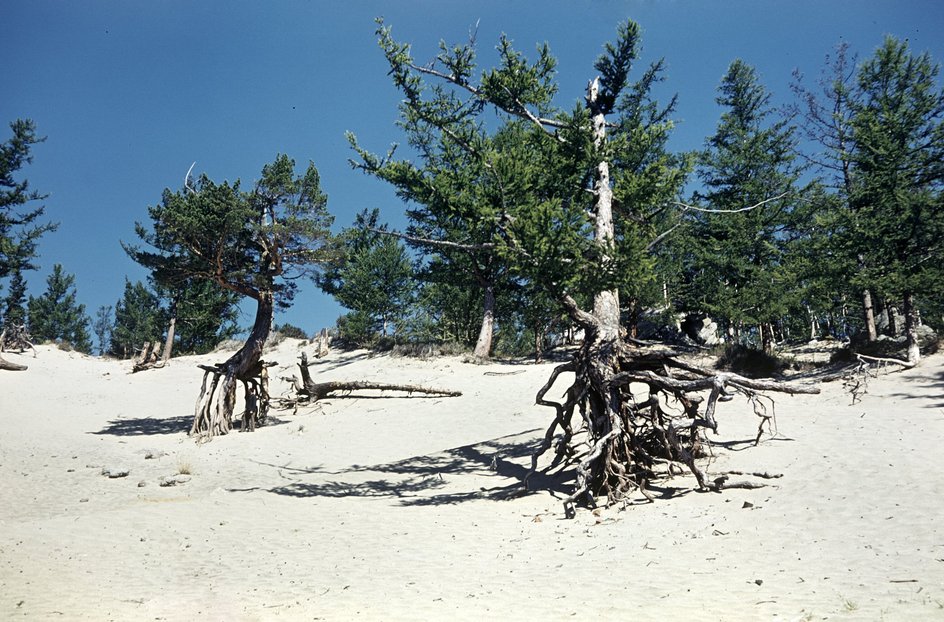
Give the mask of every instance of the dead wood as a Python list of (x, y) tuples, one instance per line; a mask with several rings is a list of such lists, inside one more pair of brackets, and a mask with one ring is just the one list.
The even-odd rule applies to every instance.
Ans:
[[(36, 351), (34, 345), (30, 342), (31, 337), (26, 329), (25, 325), (13, 325), (11, 326), (6, 326), (0, 334), (0, 352), (9, 351), (17, 351), (22, 354), (27, 349), (32, 349), (34, 359), (36, 356)], [(11, 362), (0, 356), (0, 370), (11, 371), (22, 371), (28, 369), (28, 366)]]
[(22, 353), (29, 349), (33, 351), (33, 357), (36, 358), (36, 350), (34, 345), (31, 340), (32, 338), (24, 324), (13, 324), (4, 327), (2, 333), (0, 333), (0, 352), (9, 351), (15, 351)]
[(385, 383), (366, 381), (330, 381), (317, 383), (311, 378), (307, 354), (303, 352), (300, 357), (299, 367), (302, 379), (292, 378), (296, 394), (296, 399), (282, 400), (283, 407), (290, 407), (302, 403), (313, 403), (325, 398), (334, 393), (347, 393), (360, 390), (393, 391), (405, 392), (409, 394), (418, 393), (450, 397), (462, 396), (462, 392), (426, 387), (419, 385)]
[(0, 357), (0, 370), (13, 371), (22, 371), (28, 369), (28, 367), (24, 365), (13, 363), (6, 360), (2, 357)]
[(158, 341), (149, 341), (144, 343), (139, 354), (135, 359), (132, 368), (132, 373), (135, 373), (151, 369), (157, 369), (161, 368), (165, 365), (166, 361), (161, 358), (161, 343)]

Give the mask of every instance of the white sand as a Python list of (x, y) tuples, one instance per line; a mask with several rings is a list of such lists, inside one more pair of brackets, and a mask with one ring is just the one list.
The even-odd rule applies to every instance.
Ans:
[[(311, 369), (317, 379), (366, 379), (426, 384), (464, 391), (462, 398), (329, 399), (316, 412), (274, 413), (278, 421), (251, 434), (232, 434), (199, 446), (186, 436), (201, 375), (194, 364), (222, 360), (222, 355), (176, 359), (165, 369), (130, 375), (128, 362), (103, 361), (41, 346), (38, 357), (7, 355), (7, 359), (31, 365), (29, 371), (0, 374), (0, 619), (72, 620), (627, 619), (658, 620), (889, 620), (944, 619), (944, 477), (940, 449), (944, 431), (944, 355), (930, 357), (918, 369), (873, 380), (863, 401), (853, 407), (839, 382), (823, 386), (822, 396), (778, 397), (778, 437), (746, 450), (743, 443), (717, 449), (711, 472), (733, 469), (784, 473), (767, 489), (697, 493), (689, 476), (676, 477), (658, 502), (581, 513), (565, 521), (559, 498), (568, 485), (502, 501), (494, 496), (522, 476), (552, 414), (531, 402), (553, 365), (469, 365), (452, 358), (427, 361), (338, 352)], [(742, 398), (723, 406), (719, 441), (752, 439), (757, 421)], [(298, 342), (288, 341), (267, 357), (282, 363), (275, 375), (291, 375)], [(163, 489), (157, 481), (182, 469), (192, 471), (192, 481)], [(128, 467), (129, 477), (106, 479), (101, 467)]]

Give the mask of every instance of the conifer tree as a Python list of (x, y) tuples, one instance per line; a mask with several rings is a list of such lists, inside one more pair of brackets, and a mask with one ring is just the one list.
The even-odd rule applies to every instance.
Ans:
[(176, 312), (175, 336), (175, 349), (182, 354), (203, 354), (211, 351), (224, 340), (233, 338), (239, 333), (238, 318), (238, 296), (233, 292), (222, 288), (214, 282), (195, 279), (190, 279), (175, 291), (165, 294), (165, 300), (170, 300)]
[(35, 124), (30, 120), (17, 120), (10, 124), (14, 136), (0, 145), (0, 280), (7, 278), (13, 271), (35, 270), (36, 247), (40, 236), (57, 228), (57, 224), (39, 222), (45, 211), (44, 206), (28, 207), (32, 203), (43, 200), (45, 196), (31, 189), (28, 180), (17, 181), (16, 174), (22, 167), (32, 162), (32, 147), (46, 139), (36, 135)]
[(26, 282), (20, 268), (15, 268), (8, 282), (8, 290), (3, 305), (3, 327), (21, 326), (26, 324)]
[[(37, 136), (34, 123), (30, 120), (16, 120), (10, 124), (12, 137), (0, 144), (0, 292), (4, 281), (9, 278), (9, 291), (0, 312), (0, 332), (5, 328), (14, 329), (24, 321), (23, 307), (25, 291), (24, 271), (36, 269), (35, 259), (37, 255), (36, 247), (41, 236), (56, 229), (57, 224), (40, 222), (45, 210), (43, 206), (30, 206), (46, 197), (31, 188), (28, 180), (17, 180), (17, 174), (21, 168), (32, 162), (32, 148), (46, 139)], [(15, 370), (25, 370), (26, 366), (10, 364), (0, 356), (0, 369)]]
[[(377, 32), (395, 85), (405, 96), (400, 118), (404, 127), (422, 127), (411, 144), (420, 151), (420, 166), (358, 151), (365, 167), (394, 184), (404, 198), (424, 206), (436, 201), (460, 214), (467, 205), (485, 209), (480, 225), (484, 237), (451, 242), (453, 248), (486, 252), (501, 259), (518, 276), (541, 285), (584, 332), (584, 342), (571, 361), (558, 367), (536, 396), (537, 403), (553, 408), (556, 414), (531, 465), (554, 444), (557, 448), (554, 464), (579, 454), (574, 492), (565, 501), (566, 512), (572, 515), (575, 503), (592, 502), (595, 495), (605, 495), (612, 504), (636, 489), (645, 492), (655, 455), (689, 466), (702, 488), (713, 487), (694, 461), (703, 427), (715, 429), (714, 408), (724, 390), (748, 393), (761, 385), (739, 377), (712, 378), (712, 372), (683, 363), (664, 353), (644, 353), (630, 346), (622, 336), (620, 294), (650, 267), (633, 259), (652, 248), (666, 232), (657, 230), (659, 214), (666, 213), (658, 198), (672, 197), (682, 175), (672, 158), (629, 158), (633, 152), (648, 154), (646, 139), (672, 126), (651, 99), (648, 87), (661, 73), (661, 63), (652, 64), (635, 83), (628, 79), (639, 51), (639, 26), (629, 21), (618, 25), (616, 41), (605, 45), (583, 98), (567, 113), (555, 107), (554, 58), (546, 44), (538, 47), (536, 60), (531, 62), (503, 36), (498, 44), (499, 64), (476, 77), (474, 45), (442, 45), (434, 63), (416, 64), (409, 45), (395, 41), (383, 24)], [(545, 399), (557, 377), (571, 371), (575, 377), (562, 402)], [(627, 389), (632, 381), (648, 384), (649, 400), (641, 405)], [(457, 165), (457, 174), (427, 175), (427, 165), (438, 171), (445, 154)], [(661, 407), (661, 396), (685, 409), (686, 424), (672, 422), (679, 416)], [(492, 135), (481, 115), (486, 111), (500, 115), (502, 131)], [(687, 393), (714, 386), (707, 401), (695, 400)], [(672, 367), (699, 378), (683, 382), (672, 375)], [(797, 391), (767, 382), (764, 388)], [(645, 227), (615, 221), (634, 218)], [(557, 429), (564, 435), (554, 443)]]
[(379, 210), (363, 211), (356, 216), (352, 227), (341, 232), (340, 239), (345, 253), (339, 265), (327, 271), (319, 281), (323, 289), (354, 314), (345, 318), (343, 336), (361, 344), (367, 343), (377, 334), (387, 336), (391, 330), (397, 332), (411, 302), (413, 290), (413, 270), (405, 248), (397, 238), (382, 234), (387, 228), (378, 224)]
[(849, 52), (848, 44), (840, 43), (833, 56), (828, 58), (815, 90), (805, 85), (801, 74), (796, 70), (791, 88), (799, 100), (788, 107), (789, 112), (801, 121), (799, 126), (810, 147), (801, 154), (813, 167), (828, 194), (820, 193), (816, 200), (817, 208), (807, 231), (804, 265), (807, 281), (812, 288), (806, 301), (808, 308), (820, 314), (833, 314), (843, 307), (847, 298), (861, 299), (863, 331), (869, 342), (878, 338), (875, 321), (873, 284), (863, 278), (868, 260), (862, 242), (863, 219), (852, 202), (856, 180), (852, 164), (852, 157), (856, 149), (852, 120), (861, 93), (856, 82), (856, 57)]
[(114, 312), (114, 325), (111, 331), (110, 353), (125, 359), (135, 356), (136, 350), (146, 344), (160, 339), (163, 333), (164, 315), (160, 306), (158, 297), (140, 280), (132, 284), (126, 277), (123, 297), (116, 302)]
[(93, 331), (97, 339), (98, 345), (99, 356), (103, 356), (110, 351), (112, 337), (114, 328), (113, 309), (112, 305), (102, 305), (97, 309), (93, 323)]
[(87, 353), (92, 350), (88, 331), (89, 327), (89, 319), (85, 312), (85, 305), (76, 303), (75, 279), (73, 275), (64, 273), (61, 264), (55, 264), (52, 272), (47, 279), (47, 290), (37, 298), (30, 296), (28, 304), (29, 331), (35, 341), (55, 341), (70, 345), (79, 351)]
[(760, 83), (754, 69), (739, 59), (730, 65), (722, 81), (717, 101), (724, 109), (717, 130), (700, 156), (698, 172), (705, 190), (696, 194), (696, 203), (706, 205), (705, 209), (690, 206), (685, 273), (684, 304), (690, 311), (704, 311), (724, 321), (730, 335), (745, 327), (756, 326), (764, 350), (770, 350), (773, 340), (773, 324), (798, 302), (792, 299), (796, 292), (795, 274), (786, 263), (785, 242), (792, 233), (797, 218), (795, 184), (799, 176), (799, 168), (795, 161), (795, 137), (786, 120), (771, 120), (770, 95)]
[(926, 53), (917, 55), (910, 52), (908, 43), (888, 36), (872, 57), (861, 66), (858, 75), (860, 97), (855, 106), (852, 124), (856, 147), (851, 157), (855, 180), (852, 203), (861, 223), (857, 231), (860, 252), (867, 257), (867, 269), (858, 276), (861, 283), (898, 297), (903, 301), (909, 362), (916, 364), (920, 359), (917, 337), (919, 319), (916, 298), (919, 293), (944, 291), (944, 216), (941, 193), (944, 182), (944, 92), (936, 82), (940, 66)]
[(126, 245), (126, 250), (136, 262), (151, 270), (157, 283), (179, 283), (187, 279), (205, 280), (256, 303), (256, 314), (248, 339), (241, 349), (226, 361), (214, 367), (205, 367), (204, 387), (196, 405), (192, 433), (211, 437), (231, 430), (237, 381), (246, 387), (245, 419), (252, 427), (265, 420), (268, 404), (267, 379), (261, 353), (270, 331), (275, 308), (290, 306), (300, 277), (311, 276), (333, 253), (329, 228), (332, 219), (326, 210), (327, 197), (321, 190), (319, 173), (312, 162), (301, 176), (295, 174), (295, 161), (281, 154), (273, 162), (264, 166), (260, 177), (251, 190), (244, 191), (239, 181), (216, 183), (204, 175), (195, 184), (175, 193), (165, 189), (161, 203), (149, 208), (153, 230), (139, 224), (135, 230), (149, 249)]

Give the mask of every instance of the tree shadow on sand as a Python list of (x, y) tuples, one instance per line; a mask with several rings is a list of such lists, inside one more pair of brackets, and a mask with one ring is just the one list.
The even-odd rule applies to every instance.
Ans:
[(928, 374), (919, 374), (901, 377), (901, 385), (909, 390), (888, 394), (892, 398), (908, 400), (920, 400), (928, 402), (923, 408), (944, 409), (944, 402), (941, 398), (944, 393), (944, 371)]
[[(188, 434), (193, 423), (193, 415), (180, 415), (182, 416), (160, 417), (121, 418), (112, 420), (102, 429), (96, 432), (89, 432), (96, 435), (139, 436), (169, 435), (181, 433)], [(274, 417), (270, 414), (267, 419), (265, 427), (283, 424), (288, 421)], [(239, 429), (238, 416), (234, 427), (234, 433)]]
[[(539, 444), (535, 429), (512, 435), (450, 449), (433, 454), (417, 456), (394, 462), (367, 466), (357, 465), (338, 471), (329, 471), (320, 467), (300, 468), (272, 464), (284, 478), (294, 480), (288, 484), (268, 489), (271, 493), (294, 497), (374, 497), (395, 499), (403, 506), (450, 505), (479, 499), (504, 500), (529, 494), (522, 484), (530, 469), (530, 457)], [(529, 491), (549, 491), (553, 494), (569, 494), (571, 474), (548, 476), (538, 472), (529, 479)], [(483, 486), (483, 476), (496, 481), (495, 486)], [(327, 481), (321, 476), (341, 476)], [(257, 489), (230, 489), (243, 492)]]

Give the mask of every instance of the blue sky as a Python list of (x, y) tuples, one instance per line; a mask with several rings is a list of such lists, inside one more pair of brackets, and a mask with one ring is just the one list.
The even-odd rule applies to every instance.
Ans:
[[(913, 50), (930, 52), (936, 62), (944, 61), (944, 1), (922, 1), (681, 1), (408, 1), (394, 2), (238, 1), (128, 0), (69, 2), (62, 0), (4, 0), (0, 1), (1, 141), (9, 138), (8, 122), (31, 117), (48, 140), (34, 149), (34, 163), (20, 172), (37, 189), (48, 194), (47, 215), (61, 227), (40, 242), (42, 271), (28, 274), (31, 295), (40, 294), (54, 262), (75, 275), (79, 298), (91, 316), (100, 305), (113, 304), (121, 297), (125, 277), (145, 280), (146, 273), (125, 256), (118, 241), (134, 241), (134, 222), (147, 220), (147, 206), (158, 202), (164, 187), (179, 188), (191, 163), (214, 179), (254, 181), (263, 166), (281, 152), (295, 158), (300, 168), (312, 160), (319, 169), (337, 227), (348, 226), (359, 209), (376, 207), (393, 226), (402, 226), (404, 206), (387, 186), (351, 169), (345, 131), (354, 131), (363, 146), (380, 153), (403, 137), (395, 126), (398, 99), (376, 42), (374, 18), (383, 15), (397, 39), (412, 42), (417, 60), (433, 59), (438, 41), (463, 42), (477, 22), (481, 66), (492, 62), (499, 33), (506, 32), (519, 49), (533, 55), (536, 43), (547, 41), (559, 60), (560, 104), (566, 108), (581, 97), (603, 43), (613, 38), (617, 23), (631, 17), (642, 27), (642, 62), (666, 58), (665, 97), (679, 93), (678, 126), (670, 145), (679, 151), (699, 148), (715, 128), (720, 112), (714, 100), (721, 76), (735, 57), (754, 65), (777, 104), (788, 101), (791, 72), (798, 67), (812, 81), (837, 43), (845, 40), (861, 58), (869, 56), (887, 34), (909, 39)], [(310, 284), (298, 295), (294, 308), (276, 317), (312, 331), (332, 325), (343, 309)]]

